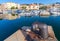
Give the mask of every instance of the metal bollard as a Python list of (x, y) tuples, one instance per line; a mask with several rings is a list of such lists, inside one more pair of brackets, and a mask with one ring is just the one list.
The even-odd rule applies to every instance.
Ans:
[(48, 26), (44, 24), (45, 25), (40, 25), (39, 28), (40, 28), (41, 36), (43, 39), (47, 39), (48, 37)]

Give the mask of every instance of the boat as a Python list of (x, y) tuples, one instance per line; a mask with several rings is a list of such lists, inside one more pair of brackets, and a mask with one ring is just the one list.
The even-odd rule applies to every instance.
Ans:
[(45, 17), (50, 16), (50, 12), (46, 11), (47, 10), (42, 10), (39, 14), (40, 16)]
[(54, 16), (60, 16), (60, 8), (51, 8), (50, 11), (51, 15)]
[(19, 14), (21, 15), (20, 16), (30, 17), (34, 15), (33, 14), (32, 12), (23, 12)]

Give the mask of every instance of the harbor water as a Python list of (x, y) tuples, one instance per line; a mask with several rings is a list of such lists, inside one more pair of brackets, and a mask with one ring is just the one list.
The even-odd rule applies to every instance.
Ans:
[(55, 34), (58, 40), (60, 41), (60, 16), (53, 16), (45, 17), (36, 16), (32, 17), (21, 17), (14, 20), (9, 20), (3, 19), (5, 20), (0, 20), (0, 41), (2, 41), (7, 38), (19, 29), (21, 29), (21, 27), (26, 26), (32, 26), (32, 23), (36, 22), (36, 21), (44, 23), (48, 25), (51, 25), (53, 28)]

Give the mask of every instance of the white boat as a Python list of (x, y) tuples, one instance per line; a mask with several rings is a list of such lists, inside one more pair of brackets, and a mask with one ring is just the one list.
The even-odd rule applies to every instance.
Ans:
[(32, 11), (34, 16), (39, 16), (40, 10), (34, 10)]
[(29, 12), (24, 12), (20, 13), (20, 16), (24, 16), (28, 17), (33, 16), (33, 13)]
[(42, 16), (50, 16), (50, 12), (46, 11), (47, 10), (42, 10), (39, 15)]
[(51, 8), (50, 11), (50, 13), (54, 16), (60, 16), (60, 8)]

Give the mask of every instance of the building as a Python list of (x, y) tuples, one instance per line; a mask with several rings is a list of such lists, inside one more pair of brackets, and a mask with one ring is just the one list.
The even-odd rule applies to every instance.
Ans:
[(39, 10), (39, 4), (21, 4), (21, 9), (23, 9), (23, 8), (27, 10)]
[(23, 9), (30, 10), (39, 10), (40, 7), (45, 6), (43, 4), (39, 4), (35, 3), (31, 4), (20, 4), (9, 2), (1, 4), (0, 3), (0, 8), (5, 9), (11, 9), (13, 6), (16, 10), (16, 8), (22, 10), (22, 9), (25, 10)]
[(28, 6), (26, 6), (26, 10), (30, 10), (29, 4), (25, 4)]
[(12, 7), (17, 8), (15, 7), (20, 8), (20, 4), (12, 3), (13, 2), (9, 2), (7, 3), (3, 3), (6, 9), (11, 9)]
[(30, 10), (39, 10), (39, 4), (30, 4), (29, 6)]
[(54, 7), (59, 8), (60, 8), (60, 3), (58, 2), (57, 1), (54, 5), (53, 3)]
[(3, 10), (1, 11), (6, 10), (5, 5), (4, 4), (0, 4), (0, 10)]

